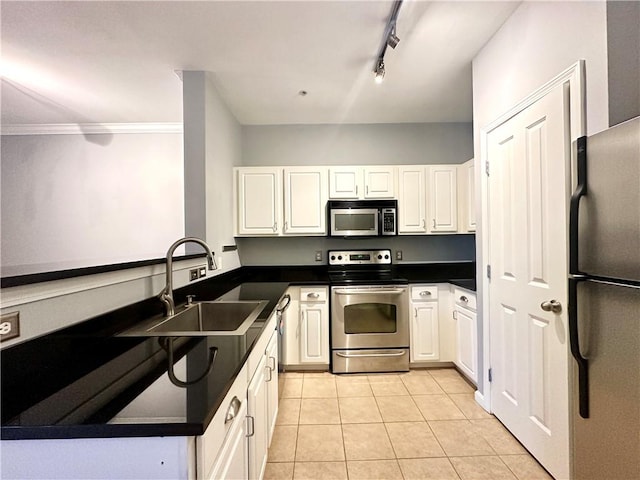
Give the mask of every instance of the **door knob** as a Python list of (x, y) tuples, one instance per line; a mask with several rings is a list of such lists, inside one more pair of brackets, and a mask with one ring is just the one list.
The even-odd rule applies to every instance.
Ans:
[(543, 311), (547, 311), (548, 312), (550, 311), (554, 313), (559, 313), (562, 311), (562, 307), (561, 303), (556, 300), (548, 300), (550, 301), (546, 301), (542, 302), (540, 306)]

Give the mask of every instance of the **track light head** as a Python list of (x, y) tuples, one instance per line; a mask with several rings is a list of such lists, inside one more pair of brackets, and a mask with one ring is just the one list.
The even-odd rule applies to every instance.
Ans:
[(400, 40), (397, 36), (396, 33), (395, 26), (389, 33), (388, 37), (387, 38), (387, 45), (393, 49), (397, 46)]
[(384, 61), (382, 57), (380, 57), (377, 62), (374, 70), (375, 76), (375, 82), (378, 84), (382, 83), (383, 79), (384, 79), (385, 71)]

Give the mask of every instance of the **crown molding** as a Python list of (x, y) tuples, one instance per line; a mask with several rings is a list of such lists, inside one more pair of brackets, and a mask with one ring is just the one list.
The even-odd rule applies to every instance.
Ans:
[(169, 134), (176, 133), (183, 134), (183, 124), (177, 122), (167, 123), (99, 123), (77, 124), (24, 124), (2, 125), (0, 132), (1, 135), (68, 135), (113, 134), (135, 134), (164, 133)]

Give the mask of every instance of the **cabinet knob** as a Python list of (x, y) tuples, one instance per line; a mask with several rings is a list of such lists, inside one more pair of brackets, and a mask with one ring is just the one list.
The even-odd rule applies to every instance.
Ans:
[(317, 299), (318, 299), (320, 295), (318, 293), (312, 292), (310, 293), (308, 293), (307, 296), (308, 298)]
[(464, 295), (459, 297), (460, 301), (466, 303), (468, 302), (468, 298)]
[(429, 291), (421, 291), (419, 294), (419, 295), (424, 297), (425, 296), (431, 296), (431, 292)]

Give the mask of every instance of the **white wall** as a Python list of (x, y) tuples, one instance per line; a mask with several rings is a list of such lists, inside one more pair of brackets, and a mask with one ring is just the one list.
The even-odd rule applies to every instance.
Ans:
[(184, 233), (182, 171), (182, 134), (180, 129), (172, 133), (157, 133), (147, 126), (148, 133), (108, 133), (85, 135), (80, 132), (60, 134), (63, 129), (49, 128), (50, 134), (3, 135), (1, 154), (1, 234), (2, 246), (1, 259), (3, 276), (10, 276), (163, 257), (168, 245)]
[(242, 128), (243, 142), (242, 165), (247, 166), (292, 165), (407, 164), (459, 164), (473, 157), (472, 123), (433, 123), (409, 124), (316, 125), (248, 126)]
[[(585, 59), (586, 75), (586, 124), (588, 135), (608, 128), (607, 63), (607, 42), (606, 5), (601, 1), (552, 2), (524, 2), (512, 15), (473, 60), (474, 145), (476, 152), (480, 152), (480, 131), (549, 80), (581, 59)], [(483, 270), (483, 228), (478, 213), (477, 241), (478, 312), (482, 312), (485, 274)], [(482, 159), (476, 158), (476, 179), (483, 174)], [(478, 209), (482, 201), (482, 191), (478, 188), (476, 192), (476, 204)], [(481, 351), (479, 368), (483, 375), (486, 369), (483, 364)], [(479, 390), (484, 392), (484, 383), (480, 377)], [(479, 327), (482, 333), (482, 317)], [(479, 346), (484, 341), (481, 335)]]

